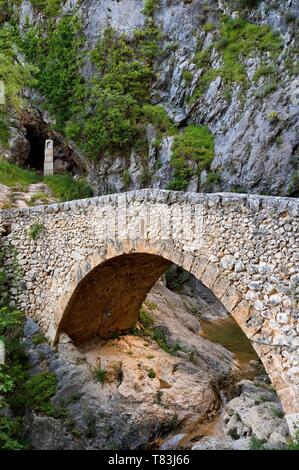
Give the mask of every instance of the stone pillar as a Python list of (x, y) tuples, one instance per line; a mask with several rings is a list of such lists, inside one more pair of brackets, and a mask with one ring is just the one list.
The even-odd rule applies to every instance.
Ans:
[(45, 150), (44, 169), (44, 176), (51, 175), (53, 175), (54, 171), (54, 167), (53, 148), (53, 140), (46, 140), (45, 145)]
[(5, 346), (3, 341), (1, 339), (0, 342), (0, 365), (3, 364), (5, 364)]
[(4, 105), (5, 103), (5, 88), (4, 83), (1, 79), (0, 82), (0, 105)]

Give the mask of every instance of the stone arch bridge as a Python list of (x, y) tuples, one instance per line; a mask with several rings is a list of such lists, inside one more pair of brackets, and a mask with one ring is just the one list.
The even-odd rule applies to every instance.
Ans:
[(45, 206), (1, 211), (2, 245), (6, 255), (6, 266), (13, 266), (15, 258), (23, 274), (12, 292), (17, 305), (36, 320), (49, 339), (54, 343), (58, 341), (60, 332), (67, 333), (77, 344), (96, 335), (107, 337), (113, 332), (130, 328), (136, 321), (139, 309), (147, 293), (172, 261), (190, 272), (212, 291), (230, 312), (252, 343), (261, 359), (282, 402), (291, 430), (299, 423), (299, 320), (298, 304), (299, 268), (299, 235), (298, 231), (299, 201), (295, 199), (237, 194), (196, 194), (147, 189)]

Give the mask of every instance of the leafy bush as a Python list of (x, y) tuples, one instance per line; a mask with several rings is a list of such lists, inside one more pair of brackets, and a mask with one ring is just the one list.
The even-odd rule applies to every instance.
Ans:
[(51, 190), (55, 198), (59, 199), (61, 201), (67, 201), (92, 197), (93, 193), (92, 190), (85, 180), (75, 180), (71, 175), (67, 174), (55, 174), (50, 176), (45, 176), (44, 180)]
[(220, 184), (221, 182), (221, 172), (218, 168), (216, 171), (209, 171), (207, 175), (207, 184)]
[(7, 306), (3, 306), (5, 307), (0, 308), (0, 337), (5, 337), (7, 341), (11, 341), (16, 338), (21, 334), (23, 328), (24, 320), (24, 314), (17, 310), (10, 310)]
[(141, 308), (140, 312), (139, 310), (139, 320), (142, 325), (146, 328), (150, 328), (153, 324), (153, 320), (151, 317), (144, 308)]
[(30, 170), (23, 169), (16, 164), (10, 163), (4, 160), (0, 160), (0, 183), (15, 189), (26, 191), (29, 185), (36, 183), (40, 180), (39, 179), (36, 173)]
[(193, 75), (192, 72), (186, 69), (184, 69), (182, 75), (184, 81), (188, 84), (190, 84), (191, 83), (193, 79)]
[(253, 77), (253, 79), (256, 83), (258, 81), (260, 77), (265, 76), (272, 76), (276, 74), (276, 69), (274, 65), (268, 65), (262, 64), (256, 71)]
[(0, 416), (0, 450), (22, 450), (25, 446), (15, 439), (15, 437), (21, 434), (21, 424), (22, 422), (20, 418), (16, 419), (4, 416)]
[(23, 49), (26, 55), (27, 59), (38, 66), (38, 70), (36, 73), (37, 87), (46, 99), (45, 105), (51, 114), (55, 117), (58, 130), (64, 130), (65, 123), (80, 106), (84, 103), (85, 91), (82, 77), (79, 72), (80, 67), (82, 63), (82, 50), (84, 43), (81, 23), (76, 16), (71, 16), (65, 15), (56, 23), (47, 22), (43, 23), (45, 30), (41, 27), (30, 27), (24, 36), (23, 41)]
[(40, 332), (36, 332), (32, 337), (32, 342), (35, 346), (46, 342), (47, 340), (44, 334)]
[(158, 131), (162, 134), (173, 135), (177, 133), (177, 129), (168, 116), (166, 111), (164, 107), (160, 105), (145, 104), (142, 108), (142, 114), (144, 122), (146, 123), (148, 122), (155, 126)]
[(277, 90), (277, 82), (273, 80), (271, 80), (266, 82), (261, 93), (261, 97), (265, 97), (269, 95)]
[(28, 231), (28, 235), (32, 240), (36, 240), (42, 232), (44, 228), (44, 225), (40, 223), (34, 223), (30, 228)]
[(278, 112), (274, 110), (268, 113), (267, 114), (267, 118), (270, 123), (275, 123), (279, 121), (280, 120), (280, 116)]
[(80, 20), (75, 16), (64, 15), (58, 22), (48, 21), (37, 27), (29, 27), (24, 37), (23, 46), (27, 59), (38, 65), (39, 71), (36, 75), (40, 92), (46, 97), (46, 106), (50, 113), (55, 117), (58, 129), (66, 134), (67, 138), (73, 140), (89, 159), (96, 160), (119, 153), (125, 157), (132, 147), (137, 147), (139, 141), (144, 141), (146, 124), (143, 120), (148, 110), (142, 106), (150, 102), (150, 87), (155, 75), (153, 68), (153, 60), (159, 52), (158, 43), (160, 34), (151, 18), (155, 1), (149, 0), (145, 6), (147, 19), (143, 29), (134, 31), (133, 37), (118, 33), (108, 26), (103, 33), (102, 37), (91, 54), (95, 72), (91, 78), (84, 82), (80, 71), (83, 61), (84, 37)]
[(213, 136), (206, 126), (202, 126), (190, 125), (184, 129), (184, 131), (176, 136), (173, 143), (172, 150), (171, 166), (174, 168), (174, 177), (167, 189), (185, 190), (192, 175), (197, 175), (199, 180), (201, 171), (209, 167), (213, 160), (214, 156), (214, 140)]
[(144, 3), (144, 7), (142, 11), (142, 13), (145, 15), (143, 16), (151, 17), (154, 15), (154, 11), (158, 3), (158, 0), (145, 0)]
[(14, 386), (14, 382), (10, 375), (9, 376), (6, 372), (7, 367), (6, 366), (1, 364), (0, 367), (0, 392), (3, 393), (9, 392), (13, 390)]
[(42, 372), (35, 375), (27, 381), (26, 386), (27, 397), (28, 403), (34, 410), (42, 412), (46, 414), (52, 409), (49, 401), (54, 395), (56, 391), (57, 384), (57, 380), (55, 374), (50, 372)]
[(206, 32), (210, 32), (214, 30), (215, 28), (215, 24), (211, 22), (208, 22), (203, 25), (203, 30)]
[(156, 377), (156, 373), (155, 372), (152, 368), (148, 370), (148, 377), (152, 379)]
[(286, 12), (285, 15), (285, 20), (287, 24), (291, 23), (296, 21), (296, 15), (291, 12)]
[(299, 432), (298, 430), (295, 437), (296, 438), (292, 440), (288, 445), (287, 450), (299, 450)]
[(61, 6), (61, 0), (31, 0), (32, 5), (36, 8), (41, 12), (48, 16), (51, 16), (55, 17), (59, 13)]
[(93, 375), (94, 379), (103, 384), (105, 382), (106, 374), (106, 370), (101, 368), (97, 369), (96, 368), (93, 372)]
[[(241, 18), (236, 18), (224, 17), (220, 30), (220, 37), (215, 43), (208, 48), (196, 54), (196, 62), (199, 67), (205, 69), (203, 74), (198, 83), (193, 99), (197, 98), (206, 90), (208, 86), (217, 76), (221, 76), (224, 86), (231, 88), (234, 82), (240, 83), (244, 89), (249, 85), (249, 81), (245, 71), (244, 60), (254, 55), (260, 56), (268, 52), (272, 59), (276, 59), (283, 48), (283, 43), (281, 37), (271, 30), (269, 26), (250, 23)], [(223, 65), (216, 69), (212, 68), (211, 62), (212, 51), (214, 47), (222, 57), (223, 61)]]
[(259, 439), (255, 436), (252, 436), (250, 440), (250, 449), (253, 450), (262, 450), (264, 445), (267, 441), (266, 439)]
[(299, 193), (299, 175), (298, 171), (296, 171), (292, 174), (290, 183), (288, 189), (288, 196), (298, 197)]
[[(66, 129), (67, 136), (76, 142), (89, 158), (97, 160), (106, 156), (120, 152), (126, 155), (138, 139), (142, 139), (145, 133), (144, 125), (140, 127), (139, 122), (150, 110), (142, 105), (149, 103), (150, 91), (150, 86), (154, 78), (153, 65), (153, 59), (158, 52), (157, 42), (159, 37), (159, 31), (149, 23), (142, 31), (136, 30), (133, 38), (117, 34), (110, 26), (105, 30), (101, 39), (91, 55), (92, 60), (96, 68), (96, 72), (88, 89), (84, 106), (68, 123)], [(158, 119), (157, 113), (152, 113)]]
[(9, 23), (5, 23), (0, 29), (0, 80), (3, 81), (5, 89), (5, 101), (4, 105), (1, 105), (0, 116), (0, 145), (7, 146), (8, 144), (9, 133), (8, 128), (8, 115), (19, 111), (22, 105), (21, 92), (24, 86), (29, 85), (34, 83), (32, 76), (32, 72), (34, 72), (35, 68), (31, 66), (25, 65), (18, 60), (17, 55), (17, 49), (16, 45), (17, 39), (17, 35), (16, 31)]

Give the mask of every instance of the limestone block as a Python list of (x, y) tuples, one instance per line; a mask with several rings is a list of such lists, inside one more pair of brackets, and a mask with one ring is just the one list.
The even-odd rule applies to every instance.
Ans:
[(231, 312), (235, 306), (239, 303), (241, 299), (241, 295), (237, 289), (234, 285), (231, 285), (226, 291), (224, 295), (220, 298), (221, 301), (227, 309), (227, 310)]
[(215, 264), (211, 262), (211, 263), (208, 264), (201, 278), (202, 283), (209, 288), (211, 288), (214, 284), (220, 272), (218, 268)]
[(0, 342), (0, 365), (3, 364), (5, 364), (5, 346), (3, 341), (1, 339)]

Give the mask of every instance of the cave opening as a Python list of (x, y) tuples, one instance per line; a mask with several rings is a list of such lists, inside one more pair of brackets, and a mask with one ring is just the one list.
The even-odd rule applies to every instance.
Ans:
[(34, 126), (26, 126), (26, 130), (27, 132), (26, 137), (30, 145), (30, 150), (26, 162), (26, 166), (39, 172), (43, 172), (44, 164), (44, 151), (45, 141), (47, 137), (42, 130)]

